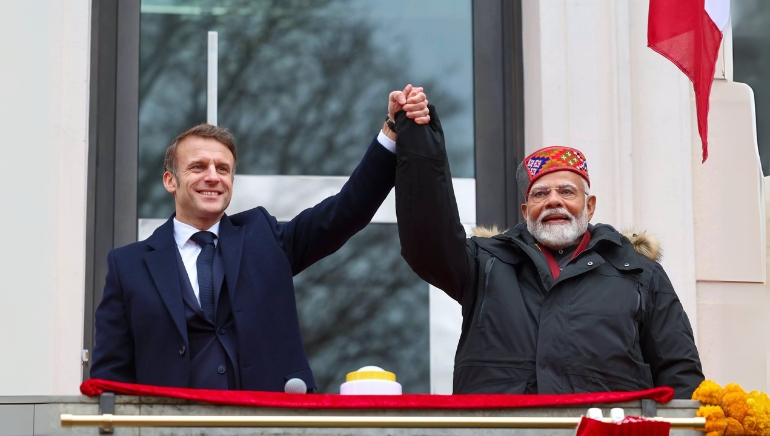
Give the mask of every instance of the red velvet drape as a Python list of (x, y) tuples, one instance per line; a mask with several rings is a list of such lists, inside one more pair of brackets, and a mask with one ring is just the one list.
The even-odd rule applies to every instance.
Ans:
[(121, 395), (150, 396), (166, 397), (224, 405), (316, 409), (487, 409), (568, 406), (621, 402), (643, 399), (652, 399), (661, 403), (667, 403), (673, 398), (674, 392), (672, 388), (662, 387), (642, 391), (628, 392), (612, 392), (554, 395), (518, 395), (484, 394), (448, 395), (410, 394), (398, 396), (347, 396), (332, 394), (323, 394), (301, 395), (271, 392), (210, 390), (163, 387), (125, 383), (96, 379), (89, 379), (81, 385), (81, 392), (88, 396), (95, 396), (105, 392), (112, 392)]

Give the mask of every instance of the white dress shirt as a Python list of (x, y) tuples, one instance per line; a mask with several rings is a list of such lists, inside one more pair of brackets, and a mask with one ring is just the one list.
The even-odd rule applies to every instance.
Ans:
[[(181, 222), (174, 218), (173, 221), (174, 228), (173, 235), (184, 265), (193, 290), (196, 298), (200, 304), (199, 285), (197, 275), (197, 258), (202, 249), (197, 243), (190, 239), (192, 235), (198, 232), (198, 229), (187, 224)], [(390, 152), (395, 154), (396, 150), (396, 143), (380, 131), (377, 141)], [(212, 232), (216, 237), (214, 240), (215, 248), (218, 244), (218, 234), (220, 222), (219, 221), (206, 231)]]
[[(174, 228), (173, 235), (184, 265), (196, 298), (200, 304), (199, 286), (197, 274), (197, 258), (202, 249), (197, 243), (190, 239), (193, 234), (200, 231), (196, 228), (181, 222), (174, 218), (173, 222)], [(218, 243), (218, 233), (220, 221), (207, 230), (217, 236), (214, 240), (215, 248)]]
[(383, 131), (381, 130), (379, 134), (378, 133), (377, 141), (390, 152), (395, 154), (396, 152), (396, 143), (385, 135)]

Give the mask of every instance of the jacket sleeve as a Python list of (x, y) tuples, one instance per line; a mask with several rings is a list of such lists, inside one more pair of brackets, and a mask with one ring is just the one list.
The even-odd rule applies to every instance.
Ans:
[(362, 160), (338, 194), (327, 198), (313, 207), (303, 211), (289, 222), (283, 224), (277, 223), (274, 217), (268, 217), (276, 239), (288, 256), (294, 276), (317, 261), (337, 251), (345, 242), (368, 224), (394, 186), (396, 159), (395, 155), (374, 139), (370, 145)]
[(136, 382), (133, 333), (132, 333), (124, 300), (124, 295), (119, 279), (114, 251), (108, 253), (108, 270), (102, 299), (95, 313), (95, 343), (93, 351), (93, 361), (90, 372), (91, 378), (95, 378), (132, 383)]
[(396, 209), (399, 234), (403, 257), (419, 277), (444, 291), (455, 300), (461, 301), (469, 276), (470, 257), (466, 248), (466, 234), (460, 220), (452, 183), (452, 179), (446, 152), (442, 127), (434, 106), (429, 104), (431, 121), (426, 125), (418, 125), (403, 112), (396, 114), (397, 147), (396, 192)]
[(682, 305), (677, 296), (669, 279), (660, 265), (656, 264), (650, 285), (649, 306), (640, 337), (645, 360), (650, 366), (655, 386), (669, 386), (675, 389), (675, 399), (690, 399), (693, 392), (704, 379), (698, 352), (694, 340), (693, 331)]

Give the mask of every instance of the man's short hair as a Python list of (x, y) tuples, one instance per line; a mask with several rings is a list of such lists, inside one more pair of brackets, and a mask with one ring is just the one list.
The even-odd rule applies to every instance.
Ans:
[(214, 139), (226, 146), (233, 156), (234, 162), (232, 174), (235, 175), (235, 167), (237, 163), (237, 156), (233, 135), (225, 128), (204, 123), (193, 127), (176, 137), (166, 150), (164, 160), (164, 171), (168, 171), (178, 179), (178, 172), (176, 154), (179, 144), (189, 137), (210, 138)]

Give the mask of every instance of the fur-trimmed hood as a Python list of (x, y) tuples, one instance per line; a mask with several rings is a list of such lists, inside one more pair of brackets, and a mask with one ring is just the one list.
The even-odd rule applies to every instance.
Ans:
[(656, 262), (661, 262), (663, 255), (663, 250), (659, 241), (654, 235), (650, 234), (646, 231), (627, 231), (629, 230), (621, 232), (632, 244), (636, 252), (643, 255)]
[[(627, 230), (620, 233), (630, 241), (635, 251), (656, 262), (662, 261), (663, 251), (662, 246), (656, 237), (646, 231), (641, 231)], [(507, 230), (500, 229), (495, 224), (489, 227), (483, 226), (477, 226), (472, 229), (471, 236), (486, 238), (490, 238), (507, 232)]]

